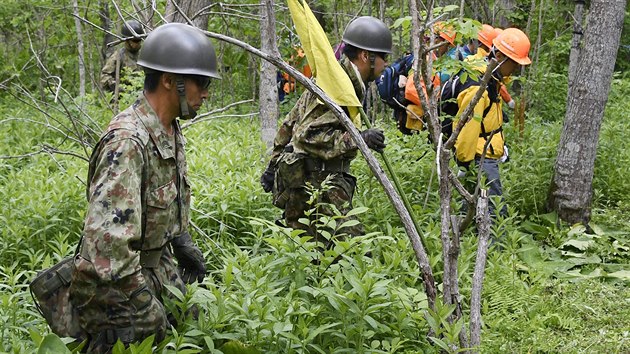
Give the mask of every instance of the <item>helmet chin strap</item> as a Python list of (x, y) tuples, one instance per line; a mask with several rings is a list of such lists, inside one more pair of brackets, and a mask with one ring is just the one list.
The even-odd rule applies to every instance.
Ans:
[(180, 108), (180, 119), (186, 120), (193, 119), (197, 114), (195, 110), (190, 106), (189, 106), (186, 98), (184, 77), (180, 75), (176, 75), (176, 85), (179, 98)]
[(376, 79), (374, 76), (375, 60), (375, 54), (371, 52), (369, 52), (370, 68), (370, 72), (368, 77), (368, 81), (372, 81)]
[[(498, 71), (502, 64), (503, 64), (509, 59), (506, 55), (505, 57), (495, 68), (492, 73), (492, 75), (500, 81), (503, 79), (503, 75), (499, 72)], [(493, 46), (491, 49), (491, 53), (495, 59), (496, 57), (496, 48)], [(494, 76), (498, 74), (498, 78), (497, 76)]]

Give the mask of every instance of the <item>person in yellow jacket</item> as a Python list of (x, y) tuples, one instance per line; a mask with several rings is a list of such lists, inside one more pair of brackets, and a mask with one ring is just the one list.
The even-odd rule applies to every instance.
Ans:
[[(473, 160), (479, 166), (482, 156), (486, 157), (480, 167), (487, 179), (489, 186), (489, 195), (502, 196), (502, 190), (498, 164), (508, 151), (504, 151), (504, 135), (502, 129), (503, 124), (502, 103), (499, 93), (501, 83), (505, 77), (509, 77), (523, 65), (532, 64), (528, 54), (530, 47), (530, 42), (526, 34), (515, 28), (508, 28), (493, 40), (488, 58), (495, 58), (500, 64), (495, 70), (486, 90), (474, 108), (473, 117), (462, 129), (455, 143), (455, 155), (458, 165), (467, 167)], [(457, 95), (458, 111), (455, 124), (479, 89), (479, 82), (473, 82)], [(499, 213), (505, 215), (507, 211), (505, 205)], [(480, 67), (479, 71), (484, 72), (486, 67)], [(491, 205), (492, 213), (494, 208)]]
[[(486, 60), (492, 46), (492, 42), (503, 30), (499, 28), (494, 28), (487, 24), (483, 24), (481, 29), (478, 33), (478, 46), (477, 53), (466, 58), (467, 61), (478, 60)], [(501, 85), (499, 93), (506, 104), (513, 110), (515, 106), (515, 102), (512, 98), (505, 85), (509, 83), (509, 78), (504, 78), (504, 81)]]

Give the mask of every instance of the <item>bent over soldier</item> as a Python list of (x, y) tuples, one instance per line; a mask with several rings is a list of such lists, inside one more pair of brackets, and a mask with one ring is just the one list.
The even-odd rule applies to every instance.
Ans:
[[(350, 174), (350, 164), (357, 154), (357, 146), (334, 113), (323, 104), (309, 91), (305, 91), (301, 96), (295, 106), (286, 117), (275, 137), (273, 153), (268, 167), (261, 177), (261, 183), (266, 192), (273, 191), (274, 205), (284, 209), (284, 216), (287, 226), (296, 229), (304, 229), (327, 247), (332, 245), (331, 240), (322, 240), (313, 227), (302, 223), (299, 219), (306, 218), (306, 212), (315, 206), (308, 204), (309, 196), (306, 185), (309, 184), (319, 189), (326, 178), (332, 188), (320, 192), (320, 202), (331, 204), (345, 215), (352, 207), (352, 200), (356, 184), (356, 178)], [(382, 21), (370, 16), (364, 16), (356, 19), (347, 26), (343, 36), (345, 45), (341, 65), (353, 84), (354, 90), (359, 102), (364, 100), (367, 83), (379, 77), (386, 64), (386, 56), (391, 53), (392, 39), (390, 31)], [(381, 152), (385, 146), (383, 131), (376, 129), (368, 129), (361, 132), (362, 137), (371, 149)], [(363, 234), (363, 229), (360, 224), (343, 230), (353, 236)], [(323, 206), (318, 212), (332, 216), (334, 211)]]
[(71, 303), (78, 309), (80, 326), (89, 334), (89, 352), (102, 353), (110, 351), (118, 339), (125, 344), (141, 340), (154, 334), (156, 343), (163, 339), (169, 323), (163, 300), (168, 294), (166, 284), (186, 292), (185, 284), (203, 280), (206, 270), (203, 255), (193, 242), (189, 233), (190, 188), (185, 153), (185, 140), (176, 118), (191, 119), (207, 97), (210, 78), (219, 78), (215, 50), (206, 36), (196, 28), (180, 23), (171, 23), (159, 27), (149, 34), (139, 58), (139, 64), (145, 71), (144, 91), (133, 105), (114, 117), (92, 153), (89, 172), (88, 207), (80, 250), (74, 261), (75, 265), (70, 291)]

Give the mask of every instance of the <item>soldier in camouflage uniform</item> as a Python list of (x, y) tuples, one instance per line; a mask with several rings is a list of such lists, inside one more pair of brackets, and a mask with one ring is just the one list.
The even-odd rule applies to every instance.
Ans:
[(139, 21), (132, 20), (125, 22), (121, 30), (121, 37), (128, 38), (124, 43), (124, 47), (114, 52), (106, 61), (101, 71), (101, 76), (100, 83), (102, 88), (107, 91), (114, 93), (118, 93), (120, 84), (123, 79), (123, 70), (126, 68), (131, 71), (139, 71), (142, 69), (137, 64), (139, 52), (141, 48), (141, 38), (137, 36), (145, 33)]
[(207, 97), (210, 78), (219, 78), (214, 48), (206, 36), (196, 28), (180, 23), (172, 23), (161, 26), (148, 35), (138, 63), (145, 69), (144, 92), (133, 105), (114, 117), (93, 152), (90, 163), (88, 195), (89, 202), (80, 251), (74, 260), (75, 268), (70, 289), (71, 303), (78, 309), (80, 326), (89, 334), (89, 352), (109, 352), (117, 339), (126, 344), (141, 340), (153, 334), (157, 343), (162, 340), (169, 325), (168, 314), (163, 305), (163, 298), (169, 296), (166, 284), (186, 292), (185, 284), (203, 280), (206, 270), (203, 256), (188, 234), (190, 202), (190, 186), (185, 154), (185, 140), (176, 118), (191, 119)]
[[(304, 213), (315, 206), (308, 204), (309, 196), (306, 184), (319, 188), (324, 180), (328, 178), (331, 189), (321, 191), (319, 202), (334, 205), (343, 215), (352, 208), (352, 199), (356, 184), (356, 178), (349, 173), (350, 162), (357, 156), (357, 146), (335, 115), (310, 92), (306, 90), (283, 122), (274, 140), (274, 148), (269, 166), (261, 177), (261, 183), (266, 192), (274, 192), (274, 205), (284, 209), (284, 216), (287, 226), (296, 229), (304, 229), (327, 247), (332, 245), (332, 241), (323, 239), (313, 228), (303, 224), (299, 219), (306, 217)], [(348, 25), (343, 36), (345, 47), (341, 65), (353, 84), (356, 95), (360, 101), (364, 100), (367, 83), (376, 79), (385, 67), (387, 54), (391, 53), (392, 39), (390, 31), (383, 22), (373, 17), (365, 16), (356, 19)], [(381, 152), (385, 146), (383, 131), (376, 129), (368, 129), (361, 132), (362, 137), (371, 149)], [(364, 234), (361, 224), (341, 230), (351, 235)], [(330, 207), (322, 207), (317, 212), (327, 215), (334, 215)]]

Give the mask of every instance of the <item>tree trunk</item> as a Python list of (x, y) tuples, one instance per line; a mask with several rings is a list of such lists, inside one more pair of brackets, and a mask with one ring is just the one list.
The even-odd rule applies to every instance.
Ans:
[[(266, 145), (268, 152), (271, 152), (279, 114), (278, 97), (278, 89), (276, 82), (277, 70), (273, 64), (265, 60), (261, 60), (261, 75), (259, 87), (259, 99), (261, 132), (262, 140)], [(261, 44), (262, 51), (274, 56), (281, 57), (278, 50), (275, 27), (274, 0), (260, 0), (260, 7), (261, 20), (260, 24)]]
[(498, 8), (496, 16), (496, 21), (498, 26), (502, 28), (506, 28), (511, 27), (512, 24), (507, 15), (511, 14), (516, 6), (516, 0), (498, 0), (495, 4)]
[(472, 282), (470, 317), (470, 345), (476, 353), (478, 350), (481, 340), (481, 327), (482, 323), (481, 314), (481, 299), (485, 269), (491, 225), (488, 209), (488, 198), (486, 190), (482, 190), (481, 195), (478, 201), (476, 216), (478, 228), (478, 246)]
[[(116, 30), (114, 27), (110, 18), (109, 4), (109, 0), (101, 0), (100, 5), (100, 11), (101, 27), (107, 31), (111, 32), (115, 32)], [(115, 36), (105, 31), (101, 52), (101, 61), (103, 61), (111, 55), (115, 50), (114, 46), (108, 47), (107, 44), (114, 41), (116, 38)]]
[(77, 44), (79, 63), (78, 61), (79, 77), (79, 96), (84, 98), (85, 94), (85, 64), (84, 45), (82, 29), (78, 7), (78, 0), (73, 0), (73, 13), (75, 17), (75, 24), (77, 35)]
[(195, 26), (204, 30), (208, 29), (208, 20), (209, 22), (208, 14), (204, 14), (203, 10), (211, 6), (211, 0), (167, 0), (166, 9), (166, 19), (170, 22), (177, 22), (188, 23), (186, 17), (192, 21)]
[(568, 94), (566, 115), (548, 198), (548, 207), (557, 211), (560, 218), (570, 223), (586, 223), (590, 221), (592, 195), (592, 184), (599, 132), (609, 91), (625, 15), (626, 0), (593, 0), (587, 19), (587, 24), (582, 52), (578, 62), (576, 75), (572, 84), (568, 90)]
[(584, 0), (576, 0), (576, 4), (575, 8), (574, 17), (573, 34), (572, 43), (569, 60), (568, 77), (568, 87), (573, 87), (573, 81), (576, 75), (578, 61), (580, 56), (581, 45), (583, 34), (583, 26), (582, 28), (583, 16)]

